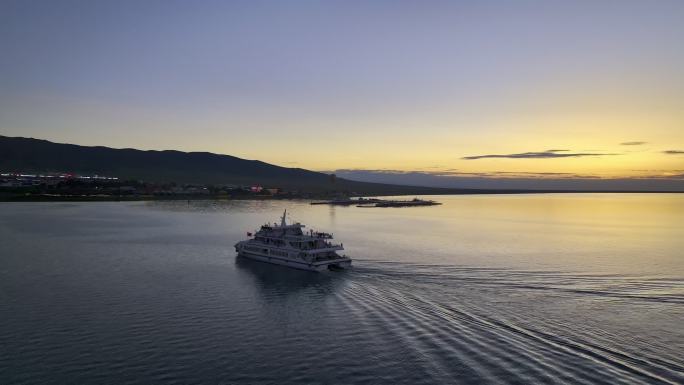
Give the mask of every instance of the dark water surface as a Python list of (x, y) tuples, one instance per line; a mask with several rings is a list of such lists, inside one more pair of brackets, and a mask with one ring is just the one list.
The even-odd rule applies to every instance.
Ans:
[[(0, 384), (56, 384), (259, 383), (282, 384), (323, 383), (365, 384), (499, 383), (684, 384), (684, 194), (471, 196), (436, 197), (444, 206), (417, 208), (372, 208), (311, 206), (306, 202), (263, 201), (259, 202), (43, 203), (0, 203)], [(317, 274), (235, 259), (233, 244), (265, 221), (273, 221), (287, 207), (295, 220), (333, 233), (355, 260), (353, 271)]]

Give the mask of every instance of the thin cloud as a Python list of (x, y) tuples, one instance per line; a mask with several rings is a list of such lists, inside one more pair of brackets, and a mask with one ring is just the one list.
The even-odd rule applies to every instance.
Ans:
[(564, 150), (553, 149), (539, 152), (530, 152), (510, 154), (493, 154), (469, 156), (464, 157), (461, 159), (469, 160), (473, 160), (487, 158), (498, 158), (521, 159), (535, 159), (558, 158), (576, 157), (597, 156), (603, 156), (618, 155), (620, 154), (604, 153), (586, 153), (582, 152), (578, 153), (567, 152), (570, 150)]
[(620, 145), (625, 146), (637, 146), (647, 144), (647, 142), (641, 141), (630, 141), (628, 142), (624, 142), (620, 143)]
[(601, 178), (597, 175), (593, 175), (561, 172), (536, 172), (514, 171), (465, 172), (453, 169), (440, 171), (412, 170), (374, 169), (339, 169), (328, 173), (335, 173), (344, 177), (356, 175), (398, 176), (413, 177), (427, 177), (450, 178), (491, 178), (495, 179), (506, 178), (504, 179), (519, 178), (536, 179), (541, 178), (545, 179), (549, 178), (568, 179), (588, 179)]
[(667, 151), (662, 151), (662, 153), (671, 155), (675, 155), (684, 154), (684, 150), (665, 150)]

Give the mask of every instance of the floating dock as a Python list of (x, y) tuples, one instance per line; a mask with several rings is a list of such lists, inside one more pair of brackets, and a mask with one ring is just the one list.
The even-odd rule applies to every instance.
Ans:
[(357, 205), (357, 207), (408, 207), (427, 206), (440, 205), (441, 203), (435, 201), (429, 200), (423, 200), (416, 198), (412, 200), (384, 200), (371, 204), (367, 204)]
[(416, 198), (409, 200), (386, 200), (374, 198), (359, 198), (357, 199), (342, 199), (326, 201), (311, 202), (311, 205), (334, 205), (347, 206), (354, 205), (357, 207), (369, 208), (367, 207), (407, 207), (428, 206), (439, 205), (442, 203), (430, 200), (423, 200)]
[(342, 206), (359, 205), (373, 204), (383, 202), (383, 200), (374, 198), (360, 198), (356, 199), (340, 199), (327, 201), (311, 202), (310, 205), (338, 205)]

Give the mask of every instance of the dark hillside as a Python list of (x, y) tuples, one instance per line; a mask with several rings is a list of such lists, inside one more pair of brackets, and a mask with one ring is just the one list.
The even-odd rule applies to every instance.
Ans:
[(49, 141), (29, 138), (0, 136), (0, 172), (71, 172), (81, 174), (95, 174), (142, 180), (152, 182), (165, 182), (211, 184), (237, 184), (244, 185), (259, 184), (266, 187), (277, 187), (315, 192), (326, 191), (352, 191), (367, 194), (436, 194), (460, 191), (452, 189), (390, 185), (352, 181), (339, 178), (333, 178), (327, 174), (296, 168), (282, 167), (255, 160), (247, 160), (228, 155), (222, 155), (204, 152), (156, 151), (147, 151), (132, 149), (116, 149), (105, 147), (92, 147), (54, 143)]

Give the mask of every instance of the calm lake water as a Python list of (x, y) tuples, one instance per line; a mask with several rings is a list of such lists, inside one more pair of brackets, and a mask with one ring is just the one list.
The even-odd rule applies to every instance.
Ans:
[[(581, 383), (630, 384), (684, 383), (684, 194), (551, 194), (543, 195), (435, 197), (443, 206), (415, 208), (369, 208), (312, 206), (305, 202), (277, 201), (88, 203), (0, 203), (0, 384), (62, 384), (255, 383), (286, 384), (320, 383), (369, 384)], [(236, 259), (232, 245), (266, 221), (275, 221), (286, 207), (292, 219), (334, 234), (356, 261), (353, 271), (316, 274)]]

